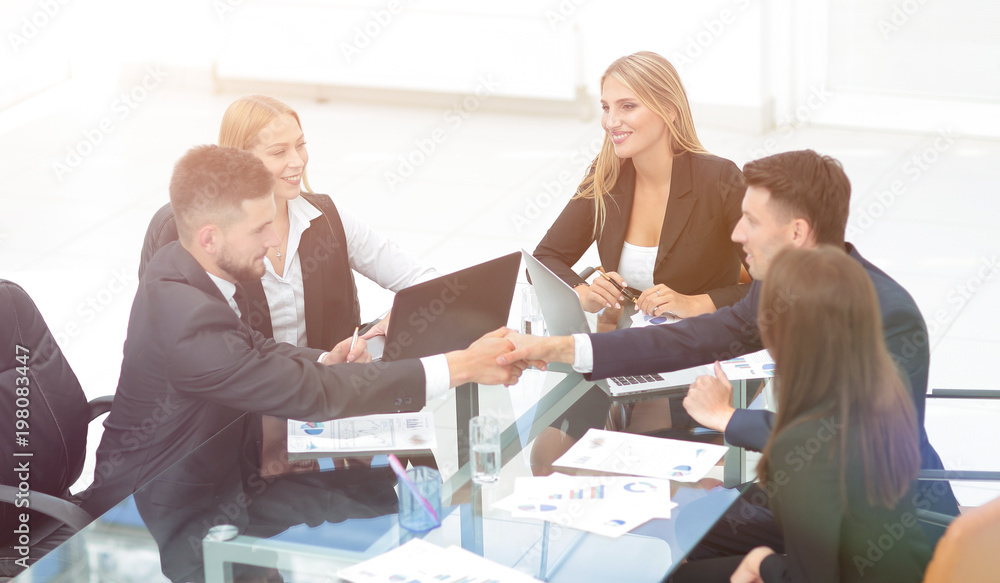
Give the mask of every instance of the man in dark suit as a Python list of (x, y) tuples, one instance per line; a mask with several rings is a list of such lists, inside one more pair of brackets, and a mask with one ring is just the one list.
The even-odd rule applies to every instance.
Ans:
[[(164, 247), (152, 260), (138, 287), (130, 318), (119, 384), (98, 452), (94, 483), (82, 496), (84, 508), (97, 517), (248, 412), (315, 421), (350, 416), (420, 409), (426, 401), (464, 382), (514, 383), (523, 365), (497, 366), (496, 358), (514, 347), (498, 331), (484, 336), (467, 349), (417, 360), (372, 364), (361, 339), (353, 349), (349, 338), (327, 352), (277, 343), (250, 329), (240, 317), (248, 312), (237, 281), (261, 277), (266, 249), (279, 243), (272, 222), (276, 212), (272, 194), (273, 177), (255, 155), (232, 148), (202, 146), (191, 150), (176, 164), (169, 191), (181, 240)], [(214, 447), (210, 464), (164, 488), (174, 500), (182, 499), (188, 510), (201, 508), (212, 516), (214, 501), (229, 497), (241, 488), (239, 464), (241, 445), (235, 437), (227, 447)]]
[[(929, 358), (926, 324), (908, 292), (844, 241), (850, 198), (850, 184), (838, 160), (807, 150), (774, 155), (747, 163), (743, 170), (748, 188), (742, 204), (742, 216), (731, 237), (743, 246), (754, 282), (747, 296), (735, 305), (667, 326), (655, 326), (598, 334), (548, 338), (514, 336), (518, 349), (500, 358), (501, 363), (527, 358), (534, 363), (563, 362), (595, 378), (672, 371), (723, 360), (762, 349), (758, 321), (784, 309), (781, 302), (795, 299), (779, 297), (777, 306), (759, 306), (760, 288), (773, 255), (787, 246), (810, 247), (825, 243), (842, 247), (868, 271), (878, 295), (887, 347), (907, 376), (919, 422), (922, 468), (942, 468), (940, 458), (929, 443), (923, 425)], [(702, 376), (691, 387), (684, 401), (685, 408), (698, 423), (725, 433), (728, 443), (761, 451), (769, 438), (774, 416), (768, 411), (732, 409), (732, 387), (716, 366), (717, 376)], [(921, 482), (918, 506), (956, 515), (958, 506), (947, 482)]]

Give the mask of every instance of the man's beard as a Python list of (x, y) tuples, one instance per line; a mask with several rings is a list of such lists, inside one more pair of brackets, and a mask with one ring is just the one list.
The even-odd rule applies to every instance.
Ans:
[(263, 259), (252, 265), (238, 265), (229, 254), (227, 250), (223, 250), (218, 260), (218, 267), (226, 273), (236, 281), (250, 281), (261, 278), (265, 272), (265, 267), (263, 263)]

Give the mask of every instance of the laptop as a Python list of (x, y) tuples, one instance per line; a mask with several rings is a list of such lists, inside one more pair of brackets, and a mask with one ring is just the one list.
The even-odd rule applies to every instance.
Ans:
[[(507, 325), (520, 263), (520, 254), (516, 252), (428, 281), (419, 283), (399, 291), (394, 298), (389, 324), (382, 349), (381, 360), (386, 362), (428, 356), (466, 348), (485, 333)], [(369, 350), (375, 358), (376, 353), (370, 340)]]
[[(591, 332), (588, 322), (577, 293), (564, 281), (550, 270), (527, 251), (521, 250), (548, 330), (551, 335), (567, 335)], [(710, 372), (708, 367), (702, 365), (691, 368), (667, 373), (613, 377), (606, 380), (606, 390), (614, 397), (634, 395), (669, 389), (686, 390), (697, 377)]]

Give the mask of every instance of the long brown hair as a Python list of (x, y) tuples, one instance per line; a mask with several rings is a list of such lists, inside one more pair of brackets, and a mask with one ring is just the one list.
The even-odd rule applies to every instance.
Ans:
[[(290, 115), (302, 130), (301, 122), (297, 113), (287, 105), (272, 97), (260, 95), (252, 95), (239, 98), (230, 105), (224, 114), (220, 127), (218, 145), (226, 147), (233, 147), (243, 150), (248, 150), (256, 145), (262, 133), (274, 119), (283, 115)], [(302, 174), (302, 184), (305, 191), (312, 193), (304, 168)]]
[(860, 449), (867, 499), (871, 504), (892, 508), (906, 492), (920, 467), (914, 406), (885, 345), (877, 295), (866, 271), (842, 250), (827, 244), (813, 249), (785, 249), (776, 255), (763, 286), (759, 308), (759, 323), (763, 341), (775, 360), (777, 379), (777, 416), (770, 440), (756, 470), (762, 483), (768, 480), (771, 444), (783, 430), (808, 420), (834, 415), (842, 426), (834, 455), (839, 458), (842, 492), (846, 492), (847, 435), (853, 431)]
[[(675, 69), (665, 58), (653, 52), (643, 51), (619, 58), (611, 64), (602, 76), (600, 82), (602, 92), (607, 77), (613, 77), (636, 95), (640, 102), (661, 117), (668, 126), (671, 151), (676, 155), (685, 152), (707, 153), (698, 139), (685, 90)], [(621, 169), (621, 160), (615, 153), (610, 136), (605, 133), (601, 150), (591, 165), (574, 198), (586, 198), (595, 200), (595, 236), (603, 227), (606, 214), (604, 196), (615, 186)], [(671, 122), (671, 113), (676, 113), (676, 119)]]

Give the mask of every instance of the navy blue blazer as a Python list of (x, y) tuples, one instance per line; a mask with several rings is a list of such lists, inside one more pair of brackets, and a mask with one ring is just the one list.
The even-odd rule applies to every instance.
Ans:
[[(712, 313), (682, 320), (669, 326), (652, 326), (590, 335), (594, 354), (593, 378), (672, 371), (732, 358), (763, 349), (757, 322), (761, 283), (754, 280), (746, 297), (734, 305), (721, 308)], [(852, 244), (846, 244), (849, 255), (861, 264), (870, 276), (879, 300), (886, 346), (897, 364), (906, 374), (918, 420), (923, 468), (942, 469), (940, 458), (928, 441), (923, 425), (928, 378), (929, 344), (925, 322), (913, 298), (901, 285), (859, 254)], [(737, 410), (726, 428), (725, 437), (732, 445), (762, 451), (770, 436), (774, 418), (773, 413), (761, 410)], [(955, 499), (946, 483), (939, 483), (934, 494), (934, 509), (948, 513)], [(930, 488), (922, 484), (922, 492)]]

